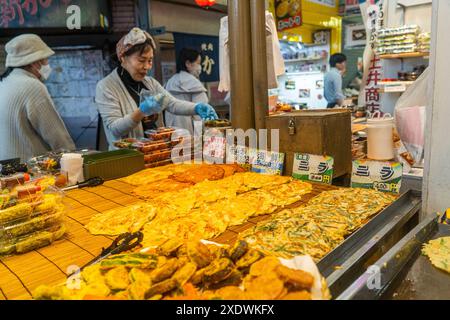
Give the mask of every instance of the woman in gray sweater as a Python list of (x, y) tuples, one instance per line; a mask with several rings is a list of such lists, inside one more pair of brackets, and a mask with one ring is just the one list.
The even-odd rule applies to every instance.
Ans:
[(75, 146), (61, 118), (57, 112), (47, 89), (43, 82), (49, 77), (51, 70), (47, 59), (55, 53), (36, 35), (32, 34), (25, 34), (17, 37), (8, 42), (5, 47), (7, 53), (6, 62), (7, 71), (0, 78), (0, 160), (15, 158), (20, 158), (25, 161), (32, 157), (44, 154), (50, 151), (74, 150)]
[[(189, 116), (198, 115), (203, 119), (217, 119), (217, 114), (209, 104), (187, 102), (176, 99), (155, 80), (147, 75), (153, 65), (154, 51), (156, 47), (154, 40), (148, 33), (138, 28), (135, 28), (120, 40), (117, 46), (117, 55), (121, 65), (103, 80), (98, 83), (96, 93), (96, 101), (99, 112), (102, 117), (106, 134), (110, 149), (114, 149), (113, 143), (124, 138), (143, 138), (145, 130), (164, 125), (162, 119), (161, 112), (167, 109), (173, 114)], [(141, 102), (142, 89), (150, 92), (150, 96)]]

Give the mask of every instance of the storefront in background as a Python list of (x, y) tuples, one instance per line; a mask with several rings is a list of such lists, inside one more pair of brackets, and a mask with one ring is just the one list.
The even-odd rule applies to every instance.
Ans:
[(286, 74), (279, 78), (279, 88), (277, 93), (281, 102), (293, 105), (298, 109), (318, 109), (325, 108), (327, 103), (324, 97), (324, 75), (329, 69), (329, 58), (333, 53), (341, 52), (342, 42), (342, 18), (338, 16), (339, 8), (339, 1), (300, 0), (287, 2), (286, 1), (270, 0), (269, 8), (276, 18), (282, 52), (286, 66)]

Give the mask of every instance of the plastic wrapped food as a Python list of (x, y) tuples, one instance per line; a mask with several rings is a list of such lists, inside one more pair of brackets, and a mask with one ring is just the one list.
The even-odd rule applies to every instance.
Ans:
[[(7, 207), (3, 207), (0, 211), (0, 255), (19, 253), (23, 253), (51, 243), (57, 239), (61, 238), (64, 233), (64, 219), (65, 207), (62, 203), (62, 193), (53, 188), (47, 188), (45, 192), (39, 191), (32, 195), (24, 198), (17, 198), (17, 194), (8, 194), (13, 200), (9, 199)], [(3, 194), (3, 198), (7, 195)]]
[(161, 167), (172, 164), (172, 160), (163, 160), (165, 161), (156, 162), (145, 164), (145, 168), (148, 169), (152, 168)]
[(155, 141), (148, 139), (126, 139), (115, 142), (114, 144), (117, 148), (122, 149), (132, 149), (137, 150), (145, 154), (155, 151), (161, 150), (170, 149), (181, 143), (184, 140), (181, 138), (174, 141)]
[(46, 213), (40, 215), (25, 221), (21, 222), (12, 223), (9, 225), (5, 225), (0, 227), (0, 242), (31, 233), (37, 230), (42, 230), (57, 224), (61, 224), (64, 216), (64, 206), (59, 206), (53, 211)]
[(231, 122), (229, 120), (225, 119), (220, 119), (218, 120), (213, 120), (207, 121), (203, 124), (205, 124), (205, 127), (211, 128), (212, 127), (229, 127), (231, 126)]
[(14, 239), (8, 241), (0, 242), (0, 255), (8, 255), (16, 253), (22, 254), (40, 248), (47, 246), (51, 244), (55, 241), (63, 237), (66, 231), (66, 228), (64, 224), (59, 224), (43, 230), (37, 231), (33, 233)]
[(145, 155), (144, 157), (145, 163), (159, 162), (162, 161), (167, 160), (171, 158), (171, 153), (172, 153), (170, 149), (166, 149), (164, 150), (160, 150), (154, 151)]
[(176, 128), (159, 128), (156, 130), (149, 130), (145, 131), (145, 134), (147, 138), (153, 141), (170, 141), (172, 137), (172, 135), (176, 132)]

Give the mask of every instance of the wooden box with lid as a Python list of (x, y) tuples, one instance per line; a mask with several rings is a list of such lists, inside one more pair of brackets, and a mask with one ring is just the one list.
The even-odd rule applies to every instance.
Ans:
[(334, 157), (335, 162), (334, 169), (334, 177), (337, 178), (351, 173), (352, 167), (351, 139), (352, 135), (351, 126), (351, 112), (347, 110), (307, 110), (289, 113), (273, 115), (266, 118), (266, 125), (269, 132), (269, 140), (271, 135), (269, 130), (280, 129), (280, 135), (279, 148), (281, 152), (286, 154), (285, 170), (284, 174), (289, 176), (292, 175), (295, 153), (305, 153), (317, 155), (326, 155)]

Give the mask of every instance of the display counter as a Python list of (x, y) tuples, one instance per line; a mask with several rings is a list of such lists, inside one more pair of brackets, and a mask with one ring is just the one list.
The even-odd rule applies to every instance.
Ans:
[[(115, 237), (109, 236), (93, 236), (85, 227), (95, 215), (114, 209), (125, 208), (142, 201), (135, 194), (136, 185), (132, 185), (119, 180), (107, 181), (103, 186), (68, 191), (64, 200), (67, 209), (67, 232), (63, 239), (56, 242), (52, 245), (24, 254), (0, 258), (0, 299), (31, 299), (35, 289), (42, 285), (53, 286), (65, 283), (66, 277), (99, 255), (103, 249), (111, 245)], [(326, 278), (333, 297), (337, 297), (356, 279), (365, 271), (370, 262), (377, 259), (395, 244), (397, 239), (401, 238), (415, 226), (421, 204), (420, 194), (408, 192), (400, 197), (382, 211), (368, 217), (351, 233), (346, 232), (345, 240), (327, 249), (326, 256), (311, 254), (315, 259), (322, 275)], [(232, 226), (218, 236), (208, 239), (217, 243), (233, 245), (241, 233), (254, 229), (257, 225), (265, 228), (264, 223), (271, 222), (274, 216), (292, 210), (289, 214), (298, 214), (309, 207), (315, 207), (314, 200), (318, 196), (334, 190), (349, 190), (332, 186), (313, 184), (312, 189), (297, 197), (289, 205), (271, 209), (272, 213), (248, 218), (244, 224)], [(317, 220), (319, 224), (326, 228), (322, 232), (328, 233), (333, 227), (329, 221), (313, 218), (311, 227), (315, 227), (313, 220)], [(263, 199), (266, 192), (264, 188), (257, 192)], [(336, 203), (336, 207), (342, 207), (343, 203)], [(330, 211), (339, 210), (331, 206)], [(265, 203), (262, 199), (260, 207)], [(182, 197), (181, 190), (178, 194)], [(311, 248), (315, 248), (314, 242)]]

